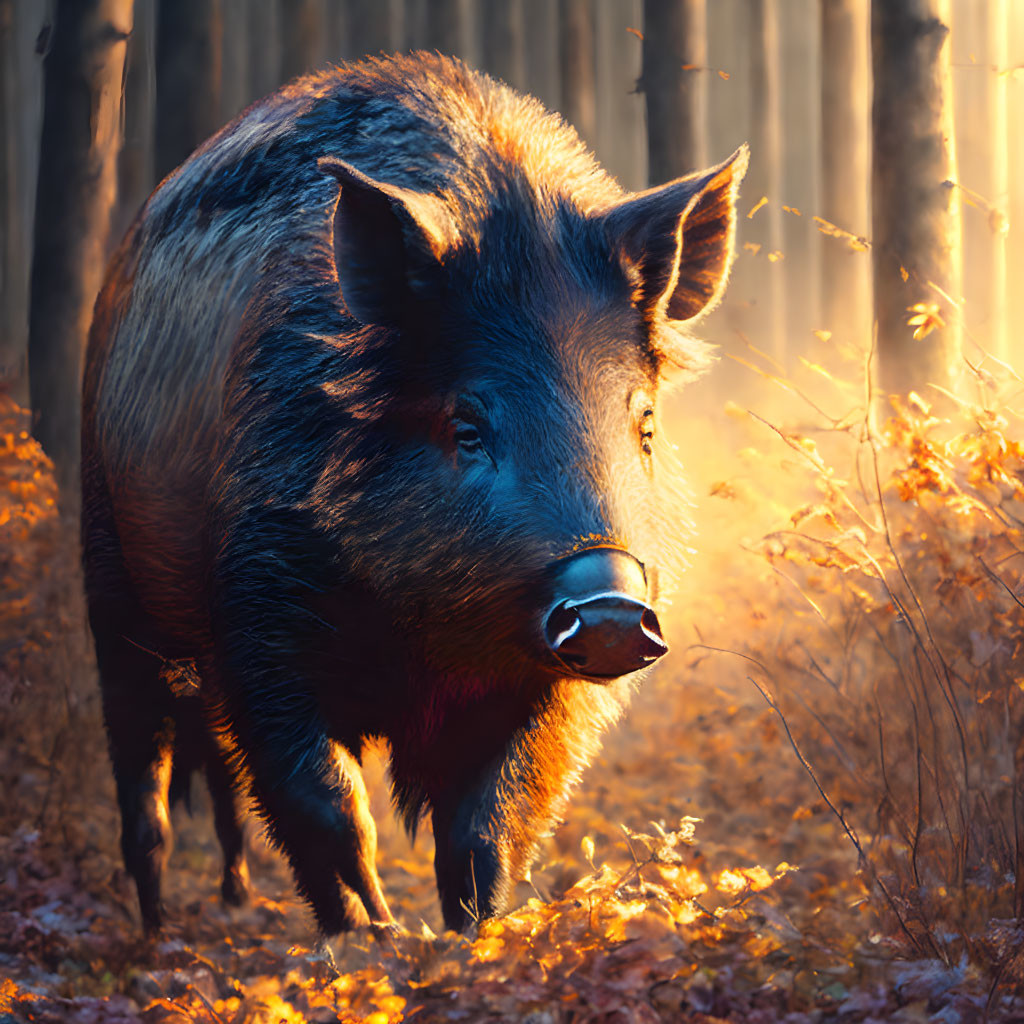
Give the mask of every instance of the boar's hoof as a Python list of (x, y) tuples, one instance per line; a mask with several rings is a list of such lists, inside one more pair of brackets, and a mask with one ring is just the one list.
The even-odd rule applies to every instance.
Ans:
[(233, 866), (225, 869), (222, 880), (221, 889), (222, 898), (225, 904), (235, 907), (245, 906), (249, 899), (248, 869), (244, 862), (239, 865)]
[(382, 942), (386, 941), (392, 943), (396, 940), (408, 934), (407, 930), (395, 920), (383, 922), (371, 922), (371, 928), (376, 939)]

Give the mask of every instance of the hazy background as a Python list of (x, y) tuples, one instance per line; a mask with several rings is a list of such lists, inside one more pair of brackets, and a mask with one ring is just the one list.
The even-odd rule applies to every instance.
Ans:
[[(739, 256), (725, 304), (702, 332), (728, 353), (751, 359), (751, 345), (793, 370), (801, 355), (818, 362), (833, 351), (811, 332), (831, 330), (835, 341), (864, 339), (870, 329), (870, 255), (852, 239), (870, 237), (870, 141), (869, 6), (867, 0), (693, 0), (682, 5), (695, 20), (678, 46), (694, 105), (691, 125), (665, 126), (661, 135), (686, 134), (685, 150), (657, 179), (723, 159), (745, 140), (752, 145), (751, 169), (743, 193)], [(648, 125), (642, 74), (645, 5), (639, 0), (185, 0), (170, 4), (136, 0), (121, 103), (124, 138), (111, 246), (160, 176), (187, 156), (191, 148), (252, 101), (298, 73), (372, 52), (430, 48), (446, 50), (536, 96), (573, 122), (607, 168), (629, 189), (648, 185)], [(1007, 279), (1018, 281), (1024, 268), (1024, 233), (1018, 225), (1024, 199), (1024, 4), (1011, 0), (956, 0), (952, 5), (952, 75), (958, 172), (964, 229), (962, 317), (968, 356), (973, 342), (1006, 357), (1016, 348), (995, 330), (993, 247), (1005, 241)], [(0, 202), (5, 249), (0, 326), (0, 380), (24, 400), (27, 304), (42, 108), (42, 65), (53, 10), (44, 0), (0, 0), (2, 107)], [(746, 388), (751, 374), (720, 368), (714, 390), (720, 398)], [(1021, 321), (1024, 289), (1008, 289), (1007, 322)], [(850, 235), (822, 235), (816, 214)], [(751, 220), (745, 216), (763, 195), (768, 201)], [(844, 27), (828, 35), (828, 15)]]

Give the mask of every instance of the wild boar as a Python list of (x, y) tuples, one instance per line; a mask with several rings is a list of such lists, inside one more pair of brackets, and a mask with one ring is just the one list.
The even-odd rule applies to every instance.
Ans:
[(419, 54), (368, 60), (301, 79), (249, 108), (174, 171), (149, 199), (111, 263), (92, 324), (83, 388), (82, 529), (88, 600), (123, 828), (122, 845), (148, 930), (161, 926), (160, 874), (171, 841), (167, 801), (185, 772), (206, 768), (225, 856), (224, 897), (241, 901), (247, 887), (235, 793), (251, 798), (326, 936), (362, 924), (393, 925), (376, 869), (376, 834), (358, 764), (364, 742), (386, 740), (395, 805), (410, 829), (430, 813), (443, 918), (452, 929), (500, 912), (637, 679), (666, 649), (656, 614), (659, 568), (671, 563), (679, 518), (655, 404), (663, 377), (701, 372), (708, 354), (687, 330), (720, 299), (731, 262), (737, 188), (747, 163), (744, 149), (716, 167), (640, 193), (625, 193), (556, 114), (454, 59)]

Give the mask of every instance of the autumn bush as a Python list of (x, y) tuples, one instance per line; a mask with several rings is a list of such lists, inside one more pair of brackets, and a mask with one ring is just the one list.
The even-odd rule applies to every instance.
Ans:
[(81, 787), (95, 780), (105, 765), (105, 750), (85, 623), (79, 564), (77, 529), (72, 511), (60, 512), (52, 464), (30, 433), (30, 414), (0, 390), (0, 709), (0, 828), (9, 829), (25, 820), (27, 808), (39, 825), (60, 819), (66, 822), (78, 815)]
[(751, 545), (777, 583), (744, 600), (748, 641), (728, 646), (741, 657), (747, 674), (785, 724), (792, 749), (857, 853), (889, 943), (904, 955), (978, 964), (994, 983), (1024, 979), (1018, 919), (1024, 910), (1024, 450), (1019, 440), (1020, 417), (983, 402), (934, 415), (929, 403), (914, 393), (878, 428), (852, 418), (819, 435), (773, 427), (812, 498), (793, 509), (786, 522)]

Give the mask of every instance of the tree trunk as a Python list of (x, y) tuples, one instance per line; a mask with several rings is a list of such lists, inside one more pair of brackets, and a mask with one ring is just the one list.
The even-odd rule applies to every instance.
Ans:
[(1007, 131), (1006, 113), (1007, 15), (1005, 0), (987, 0), (982, 5), (972, 0), (958, 0), (953, 10), (952, 63), (957, 70), (954, 94), (954, 116), (957, 128), (956, 150), (963, 209), (963, 279), (964, 303), (963, 322), (967, 337), (998, 358), (1006, 360), (1006, 206), (1008, 198)]
[(25, 316), (25, 308), (23, 283), (17, 269), (22, 263), (21, 247), (24, 229), (20, 199), (18, 157), (18, 109), (16, 103), (17, 87), (13, 0), (0, 0), (0, 244), (0, 387), (0, 391), (23, 391), (24, 353), (22, 324)]
[(748, 0), (748, 22), (750, 35), (751, 155), (750, 168), (744, 184), (745, 205), (749, 202), (748, 213), (764, 197), (768, 203), (748, 221), (744, 234), (759, 249), (756, 256), (756, 283), (754, 291), (759, 328), (769, 351), (782, 368), (786, 353), (786, 324), (784, 282), (782, 266), (783, 210), (780, 183), (782, 163), (778, 25), (775, 0)]
[(248, 32), (249, 100), (253, 101), (268, 95), (278, 87), (281, 58), (279, 12), (276, 0), (247, 0)]
[(821, 153), (820, 132), (820, 90), (821, 86), (819, 9), (821, 0), (786, 0), (776, 4), (778, 49), (776, 58), (780, 69), (780, 119), (785, 136), (781, 149), (779, 189), (775, 198), (781, 205), (781, 250), (784, 256), (781, 272), (785, 314), (786, 354), (799, 352), (812, 330), (821, 328), (819, 301), (820, 289), (820, 235), (811, 216), (819, 210), (821, 201), (818, 191)]
[(393, 49), (391, 5), (383, 0), (353, 0), (348, 8), (349, 41), (346, 55), (350, 58), (357, 58), (367, 54), (376, 55)]
[(353, 5), (349, 3), (328, 2), (326, 9), (326, 60), (331, 64), (336, 64), (346, 60), (350, 60), (354, 55), (351, 51), (351, 9)]
[(49, 22), (46, 6), (25, 0), (5, 0), (4, 41), (0, 50), (0, 91), (3, 95), (3, 141), (0, 145), (0, 157), (3, 161), (0, 177), (6, 177), (6, 188), (0, 191), (0, 362), (0, 386), (22, 405), (29, 406), (28, 345), (30, 254), (32, 247), (32, 220), (38, 175), (39, 146), (42, 118), (43, 74), (37, 44), (41, 29)]
[[(707, 6), (707, 61), (706, 154), (709, 162), (716, 162), (726, 157), (742, 143), (752, 141), (750, 122), (751, 92), (749, 82), (751, 40), (748, 29), (747, 0), (712, 0)], [(749, 338), (763, 316), (763, 310), (753, 308), (762, 272), (761, 259), (742, 247), (754, 222), (741, 215), (737, 224), (736, 258), (722, 305), (700, 327), (701, 337), (720, 347), (723, 353), (740, 353), (743, 338)], [(721, 358), (715, 369), (716, 394), (728, 394), (738, 401), (742, 401), (742, 390), (752, 376), (746, 368), (728, 358)], [(745, 179), (741, 187), (742, 213), (748, 211), (756, 199)]]
[(523, 0), (522, 13), (524, 52), (524, 87), (550, 109), (559, 110), (561, 105), (561, 78), (559, 68), (559, 14), (557, 6), (548, 0)]
[(466, 22), (465, 0), (432, 0), (428, 7), (426, 21), (424, 28), (424, 48), (431, 51), (437, 51), (449, 55), (459, 55), (464, 52), (464, 29)]
[(647, 108), (649, 180), (651, 184), (659, 184), (705, 165), (707, 57), (706, 12), (705, 0), (644, 0), (643, 17), (643, 60), (642, 83)]
[(400, 6), (402, 23), (401, 27), (402, 50), (409, 51), (418, 50), (424, 48), (427, 31), (427, 21), (428, 15), (427, 6), (428, 0), (401, 0)]
[(562, 89), (562, 113), (589, 145), (593, 146), (596, 140), (595, 47), (591, 5), (585, 0), (560, 0), (560, 26)]
[(503, 0), (499, 3), (482, 5), (482, 57), (484, 70), (515, 88), (524, 88), (525, 66), (523, 43), (523, 12), (521, 0)]
[(155, 0), (135, 0), (132, 34), (128, 42), (123, 103), (124, 115), (124, 137), (118, 159), (118, 181), (117, 210), (112, 232), (115, 242), (121, 237), (155, 186), (153, 157), (154, 153), (155, 55)]
[(987, 281), (987, 319), (989, 326), (985, 336), (992, 352), (1000, 359), (1007, 360), (1011, 355), (1007, 317), (1007, 239), (1008, 223), (1006, 216), (1009, 186), (1007, 102), (1007, 88), (1004, 70), (1007, 65), (1007, 17), (1006, 0), (990, 0), (981, 9), (985, 17), (984, 32), (989, 65), (983, 74), (985, 97), (983, 103), (990, 130), (989, 138), (991, 150), (985, 189), (989, 204), (987, 223), (989, 234), (987, 250), (991, 268)]
[[(821, 0), (821, 86), (822, 183), (821, 216), (831, 224), (861, 239), (869, 234), (868, 180), (869, 176), (868, 120), (868, 54), (869, 20), (865, 0)], [(864, 341), (869, 338), (868, 262), (863, 251), (857, 251), (848, 236), (825, 236), (822, 240), (822, 261), (825, 328), (840, 336)]]
[(161, 179), (189, 156), (193, 150), (220, 126), (222, 21), (220, 0), (158, 0), (156, 62), (156, 134), (155, 159), (157, 178)]
[(65, 507), (74, 507), (74, 483), (77, 478), (81, 359), (96, 294), (101, 281), (110, 216), (116, 193), (116, 158), (120, 135), (120, 109), (127, 42), (132, 26), (132, 0), (58, 0), (49, 52), (45, 61), (45, 92), (31, 281), (29, 354), (31, 395), (36, 437), (54, 461)]
[(326, 58), (325, 46), (326, 40), (326, 12), (323, 0), (280, 0), (280, 23), (282, 39), (280, 81), (284, 82), (321, 67)]
[[(751, 43), (747, 20), (747, 0), (715, 0), (707, 6), (707, 96), (705, 120), (706, 131), (705, 142), (708, 161), (713, 162), (723, 159), (743, 142), (750, 142), (750, 90), (748, 81)], [(745, 195), (748, 189), (745, 181), (743, 189)]]
[(603, 166), (625, 187), (632, 190), (642, 189), (648, 186), (644, 99), (638, 89), (642, 68), (642, 42), (628, 30), (637, 31), (642, 22), (643, 8), (642, 0), (623, 0), (619, 3), (596, 5), (594, 13), (596, 60), (601, 71), (596, 80), (597, 133), (596, 153)]
[(222, 0), (223, 33), (222, 52), (221, 123), (227, 123), (248, 106), (250, 102), (258, 97), (251, 94), (250, 50), (252, 41), (249, 32), (249, 6), (247, 0)]
[[(1007, 74), (1008, 69), (1024, 67), (1024, 4), (1015, 2), (1008, 5), (1007, 37), (1010, 48), (1006, 62), (1000, 69), (1004, 74), (1007, 92), (1007, 117), (1005, 129), (1007, 143), (1008, 181), (1016, 183), (1024, 181), (1024, 132), (1019, 129), (1024, 123), (1024, 73)], [(1010, 189), (1006, 203), (1008, 218), (1008, 233), (1006, 241), (1007, 279), (1011, 282), (1024, 282), (1024, 190), (1018, 186)], [(1015, 286), (1008, 288), (1006, 299), (1006, 321), (1011, 326), (1008, 341), (1009, 361), (1018, 374), (1024, 373), (1024, 346), (1020, 339), (1021, 325), (1024, 325), (1024, 288)], [(1017, 130), (1011, 131), (1011, 126), (1017, 126)]]
[[(874, 88), (872, 118), (873, 156), (872, 167), (874, 299), (878, 341), (878, 383), (885, 394), (923, 388), (928, 383), (949, 387), (954, 363), (959, 360), (960, 222), (953, 141), (948, 0), (872, 0), (872, 57)], [(918, 328), (908, 325), (912, 308), (930, 319)]]

